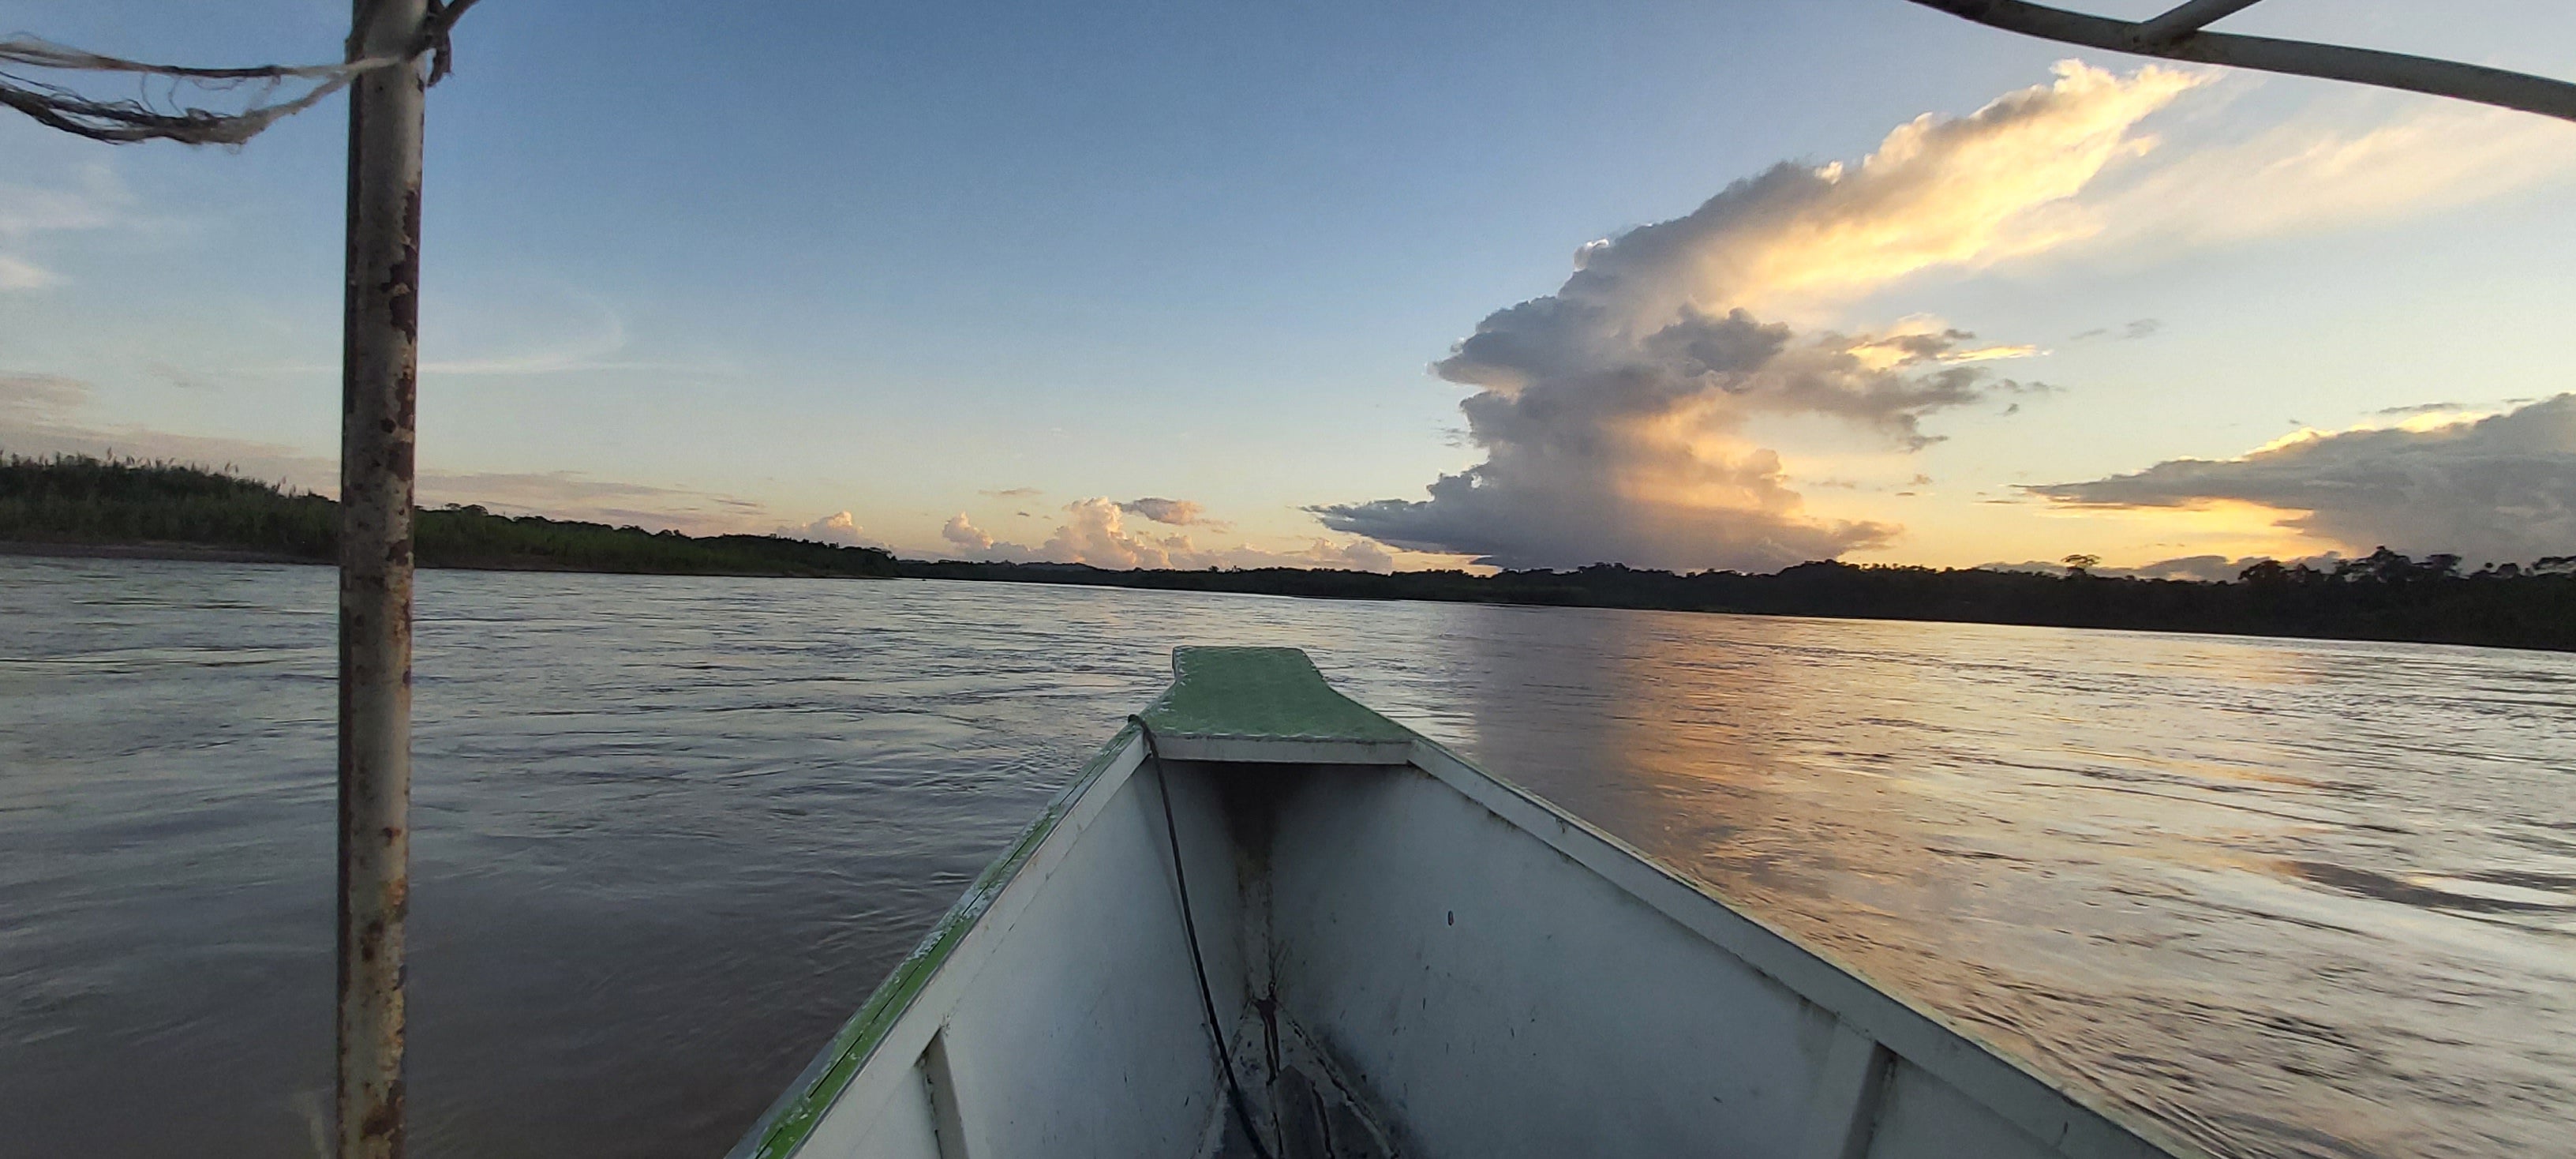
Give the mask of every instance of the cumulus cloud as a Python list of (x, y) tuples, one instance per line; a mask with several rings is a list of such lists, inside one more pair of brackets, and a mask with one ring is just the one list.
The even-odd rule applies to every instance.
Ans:
[(851, 547), (864, 547), (889, 550), (888, 544), (865, 535), (863, 529), (856, 523), (852, 512), (842, 511), (821, 518), (800, 527), (781, 527), (772, 533), (778, 537)]
[(1337, 565), (1359, 570), (1386, 573), (1394, 570), (1395, 557), (1375, 542), (1362, 538), (1337, 546), (1319, 538), (1308, 548), (1309, 553), (1319, 558), (1331, 560)]
[[(1065, 506), (1070, 517), (1038, 551), (1045, 558), (1117, 569), (1174, 567), (1173, 549), (1190, 552), (1190, 537), (1176, 534), (1157, 538), (1152, 533), (1132, 534), (1122, 527), (1122, 506), (1104, 497), (1080, 499)], [(1205, 566), (1192, 562), (1178, 566)]]
[(1079, 563), (1109, 569), (1178, 569), (1286, 567), (1331, 568), (1385, 572), (1393, 570), (1395, 559), (1385, 548), (1364, 538), (1339, 543), (1318, 537), (1301, 547), (1284, 551), (1243, 545), (1200, 545), (1189, 534), (1130, 530), (1123, 519), (1129, 504), (1094, 496), (1065, 505), (1066, 518), (1044, 542), (1034, 547), (1002, 540), (973, 524), (963, 512), (951, 518), (942, 529), (943, 539), (964, 558), (983, 561)]
[(2129, 569), (2095, 567), (2088, 570), (2101, 575), (2125, 575), (2145, 579), (2170, 579), (2194, 581), (2223, 581), (2236, 579), (2244, 570), (2260, 562), (2261, 558), (2249, 557), (2233, 560), (2221, 555), (2209, 554), (2168, 559)]
[(2280, 524), (2358, 552), (2384, 545), (2409, 554), (2456, 553), (2472, 564), (2529, 560), (2576, 550), (2576, 394), (2564, 394), (2505, 413), (2446, 422), (2440, 414), (2401, 425), (2334, 432), (2304, 431), (2232, 460), (2169, 460), (2138, 472), (2090, 481), (2025, 487), (2027, 491), (2066, 505), (2112, 508), (2190, 508), (2228, 500), (2258, 504), (2286, 512)]
[(2095, 228), (2086, 217), (2054, 211), (2115, 159), (2147, 147), (2132, 126), (2202, 78), (2153, 66), (2122, 76), (2067, 61), (2053, 83), (2010, 94), (1965, 118), (1923, 117), (1898, 128), (1857, 166), (1783, 164), (1731, 186), (1688, 215), (1585, 246), (1558, 292), (1492, 313), (1434, 371), (1478, 391), (1461, 405), (1484, 462), (1431, 484), (1426, 501), (1391, 499), (1314, 508), (1327, 527), (1418, 550), (1467, 553), (1501, 566), (1568, 566), (1610, 560), (1651, 567), (1768, 569), (1885, 544), (1900, 530), (1889, 523), (1813, 519), (1786, 483), (1779, 454), (1754, 442), (1746, 427), (1763, 416), (1830, 416), (1904, 451), (1928, 445), (1927, 416), (1981, 399), (1997, 385), (1981, 363), (2035, 352), (2026, 346), (1972, 345), (1973, 335), (1916, 317), (1878, 331), (1799, 333), (1757, 311), (1808, 312), (1935, 266), (1975, 266), (2048, 248)]
[(1133, 500), (1120, 502), (1116, 506), (1123, 512), (1141, 516), (1152, 521), (1174, 526), (1187, 526), (1210, 522), (1206, 518), (1204, 508), (1197, 502), (1156, 497), (1145, 497)]
[(942, 527), (942, 539), (970, 556), (979, 558), (992, 551), (996, 545), (995, 537), (972, 524), (965, 513), (960, 512), (949, 519)]

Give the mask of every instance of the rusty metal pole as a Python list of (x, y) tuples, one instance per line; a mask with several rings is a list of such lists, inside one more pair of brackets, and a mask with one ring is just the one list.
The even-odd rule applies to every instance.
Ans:
[[(338, 1159), (393, 1159), (404, 1150), (405, 924), (408, 891), (415, 419), (424, 78), (416, 61), (368, 72), (351, 85), (345, 295), (339, 611), (339, 873), (336, 1126)], [(351, 58), (410, 57), (425, 19), (426, 0), (354, 0)]]

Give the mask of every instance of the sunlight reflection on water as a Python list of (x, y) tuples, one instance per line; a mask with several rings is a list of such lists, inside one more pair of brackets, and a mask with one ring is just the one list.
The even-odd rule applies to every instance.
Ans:
[[(444, 573), (423, 576), (413, 946), (415, 1150), (421, 1154), (716, 1155), (1117, 721), (1160, 688), (1174, 643), (1302, 645), (1348, 690), (1745, 904), (1755, 914), (2052, 1072), (2230, 1155), (2576, 1154), (2576, 657), (2472, 649), (1917, 624), (1275, 599), (962, 584)], [(306, 568), (0, 558), (0, 1106), (21, 1109), (0, 1153), (295, 1153), (328, 1100), (331, 876), (330, 572)], [(134, 1098), (149, 1075), (154, 1114), (101, 1114)]]

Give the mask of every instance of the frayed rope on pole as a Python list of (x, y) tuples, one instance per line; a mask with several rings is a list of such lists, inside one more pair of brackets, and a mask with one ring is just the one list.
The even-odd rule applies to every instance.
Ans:
[[(347, 60), (331, 65), (206, 68), (147, 63), (95, 53), (22, 34), (0, 38), (0, 104), (16, 109), (44, 125), (85, 138), (119, 144), (163, 139), (193, 145), (240, 146), (279, 120), (315, 106), (368, 72), (431, 58), (428, 83), (435, 84), (452, 71), (451, 31), (458, 19), (480, 0), (434, 0), (408, 53), (361, 57), (353, 41)], [(16, 70), (117, 73), (164, 79), (211, 91), (257, 84), (262, 93), (245, 108), (231, 113), (195, 107), (157, 108), (143, 98), (101, 99), (19, 74)], [(268, 100), (282, 87), (302, 80), (312, 87), (286, 100)]]

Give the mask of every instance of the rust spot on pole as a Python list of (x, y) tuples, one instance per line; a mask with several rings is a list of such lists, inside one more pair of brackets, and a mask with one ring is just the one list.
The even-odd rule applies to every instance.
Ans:
[(370, 1114), (361, 1126), (362, 1134), (373, 1137), (389, 1137), (398, 1133), (402, 1125), (402, 1093), (398, 1088), (389, 1100)]
[(412, 175), (412, 185), (406, 192), (403, 212), (400, 256), (389, 269), (383, 288), (387, 298), (388, 324), (408, 340), (416, 341), (418, 322), (418, 243), (421, 219), (421, 193), (418, 186), (419, 176), (416, 170)]
[[(397, 392), (398, 409), (392, 417), (400, 429), (408, 432), (416, 430), (416, 406), (417, 386), (416, 363), (405, 367)], [(411, 477), (415, 443), (407, 440), (402, 446), (401, 452), (403, 459), (400, 469), (406, 477)]]

